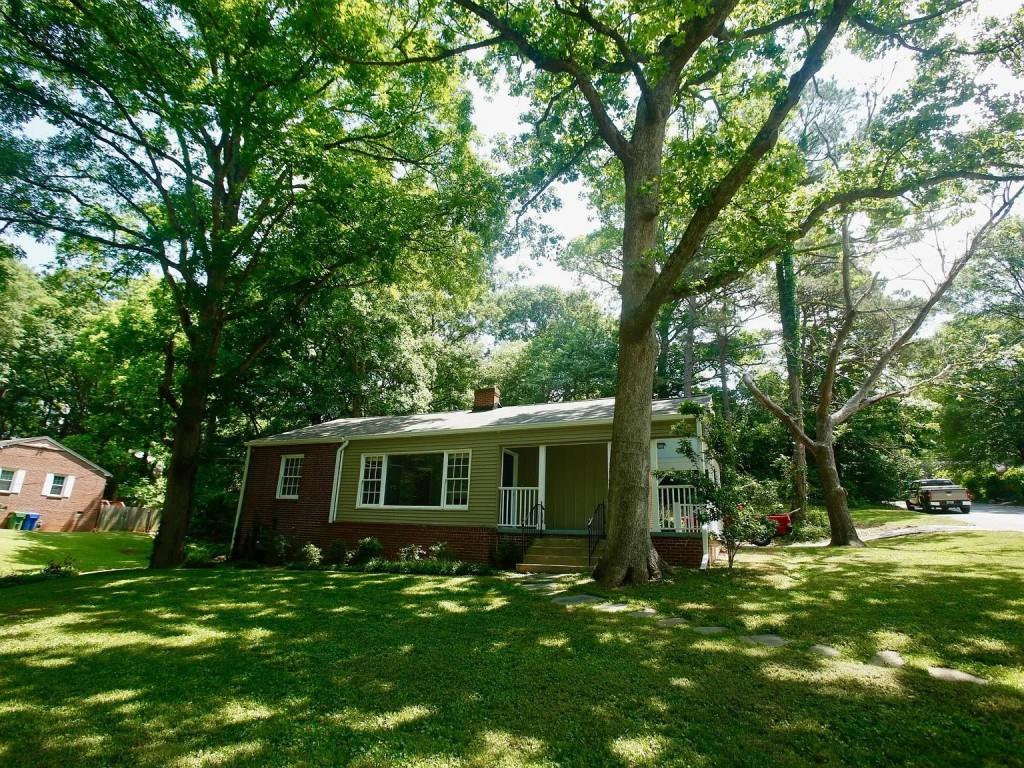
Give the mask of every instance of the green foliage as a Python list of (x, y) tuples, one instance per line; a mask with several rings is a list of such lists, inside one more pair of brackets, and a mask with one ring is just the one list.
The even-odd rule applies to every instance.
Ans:
[(191, 540), (185, 543), (185, 557), (184, 566), (189, 567), (208, 567), (225, 561), (228, 555), (227, 547), (222, 542), (203, 540)]
[[(808, 506), (804, 515), (799, 517), (794, 521), (789, 540), (795, 542), (821, 541), (830, 537), (830, 525), (827, 513), (824, 508), (816, 506)], [(860, 526), (860, 520), (856, 521)]]
[(349, 563), (354, 566), (365, 565), (369, 560), (381, 559), (383, 555), (383, 546), (377, 538), (373, 537), (365, 537), (358, 541), (355, 549), (350, 552), (349, 557)]
[(310, 542), (308, 542), (299, 549), (298, 559), (288, 565), (297, 567), (307, 570), (319, 569), (324, 562), (324, 554), (320, 547)]
[(609, 396), (614, 393), (617, 351), (614, 319), (600, 308), (594, 299), (583, 291), (565, 292), (550, 286), (534, 288), (518, 288), (498, 295), (495, 300), (497, 316), (488, 326), (501, 342), (494, 351), (484, 370), (488, 380), (497, 383), (501, 390), (503, 403), (508, 405), (578, 400)]
[(430, 575), (487, 575), (491, 573), (491, 569), (489, 565), (478, 563), (469, 563), (457, 560), (446, 560), (427, 558), (402, 559), (395, 561), (374, 557), (361, 564), (353, 563), (352, 569), (369, 573), (384, 573)]
[(412, 544), (402, 547), (398, 551), (398, 560), (403, 562), (408, 561), (412, 561), (423, 560), (427, 558), (427, 553), (426, 548), (421, 545), (415, 544)]
[(496, 567), (502, 570), (513, 570), (522, 557), (522, 549), (519, 544), (507, 539), (502, 539), (497, 542), (494, 555), (494, 563)]
[(329, 544), (324, 553), (323, 561), (326, 566), (338, 566), (343, 565), (347, 562), (348, 556), (347, 544), (341, 539), (336, 539)]

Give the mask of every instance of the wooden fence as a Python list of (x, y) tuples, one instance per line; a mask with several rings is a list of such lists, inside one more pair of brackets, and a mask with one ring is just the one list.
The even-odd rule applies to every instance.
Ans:
[(143, 507), (112, 506), (105, 505), (100, 508), (96, 530), (103, 531), (130, 531), (146, 533), (150, 533), (156, 530), (160, 517), (160, 510)]

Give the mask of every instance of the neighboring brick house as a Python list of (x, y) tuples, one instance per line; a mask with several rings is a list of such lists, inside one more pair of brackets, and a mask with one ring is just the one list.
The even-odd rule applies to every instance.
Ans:
[[(614, 399), (502, 407), (496, 388), (478, 389), (472, 411), (342, 419), (250, 441), (232, 548), (237, 556), (253, 554), (257, 540), (283, 534), (298, 543), (313, 542), (323, 547), (340, 538), (350, 546), (363, 537), (377, 537), (390, 557), (404, 545), (446, 541), (462, 560), (489, 560), (502, 538), (533, 542), (524, 567), (535, 570), (586, 570), (594, 559), (587, 551), (588, 527), (602, 516), (607, 494)], [(700, 505), (693, 488), (651, 477), (650, 528), (655, 547), (673, 564), (699, 566), (715, 556), (708, 529), (697, 519)], [(651, 469), (695, 469), (714, 473), (705, 455), (700, 418), (680, 413), (681, 398), (652, 402)], [(680, 442), (690, 443), (697, 466), (679, 450)], [(701, 405), (710, 406), (709, 398), (698, 398)]]
[(43, 437), (0, 440), (0, 506), (7, 508), (0, 513), (0, 525), (5, 525), (7, 516), (14, 512), (38, 512), (41, 516), (37, 529), (51, 531), (92, 530), (96, 527), (99, 508), (110, 473), (49, 437)]

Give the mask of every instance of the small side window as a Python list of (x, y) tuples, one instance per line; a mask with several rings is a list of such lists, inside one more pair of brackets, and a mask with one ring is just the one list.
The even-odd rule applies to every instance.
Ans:
[(304, 455), (289, 455), (281, 457), (278, 483), (276, 496), (280, 499), (298, 499), (302, 475), (304, 459)]

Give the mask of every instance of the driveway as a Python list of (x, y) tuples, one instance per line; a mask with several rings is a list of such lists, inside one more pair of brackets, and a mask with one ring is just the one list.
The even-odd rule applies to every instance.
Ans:
[[(971, 525), (975, 530), (996, 531), (1009, 531), (1024, 532), (1024, 506), (975, 503), (970, 513), (966, 515), (955, 515), (958, 522), (962, 521), (966, 525)], [(927, 525), (929, 516), (923, 512), (920, 516), (922, 525)], [(894, 504), (901, 508), (905, 508), (903, 501)]]

